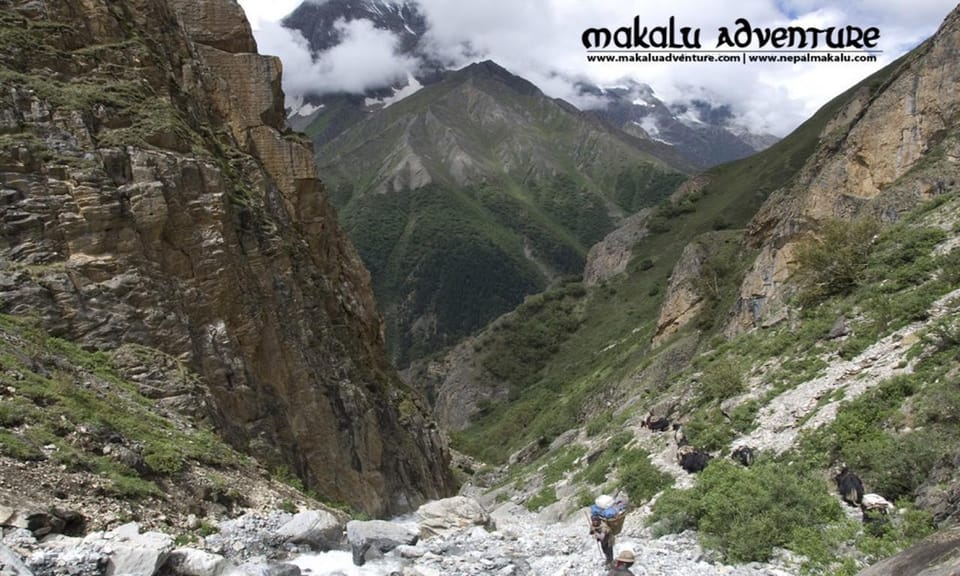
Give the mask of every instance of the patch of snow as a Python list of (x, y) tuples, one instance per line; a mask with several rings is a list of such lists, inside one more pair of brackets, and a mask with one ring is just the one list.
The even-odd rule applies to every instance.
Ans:
[(383, 100), (384, 107), (387, 107), (419, 91), (422, 87), (419, 81), (412, 75), (408, 74), (408, 78), (407, 85), (397, 91), (391, 96)]
[(303, 106), (304, 102), (304, 95), (294, 95), (296, 96), (287, 95), (285, 98), (285, 108), (290, 112), (290, 116), (296, 115), (298, 110)]
[(407, 83), (403, 88), (394, 91), (392, 95), (383, 99), (365, 98), (365, 106), (370, 107), (377, 106), (381, 106), (385, 108), (413, 94), (418, 91), (423, 87), (415, 77), (408, 73)]
[(309, 103), (304, 103), (295, 113), (295, 115), (306, 117), (311, 115), (317, 111), (322, 109), (326, 106), (322, 104), (318, 105), (313, 105)]

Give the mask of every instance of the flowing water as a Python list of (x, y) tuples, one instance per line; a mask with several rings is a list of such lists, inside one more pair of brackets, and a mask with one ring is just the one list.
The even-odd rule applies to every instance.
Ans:
[(392, 572), (402, 570), (401, 562), (396, 559), (385, 558), (368, 561), (362, 568), (353, 565), (351, 551), (331, 551), (322, 553), (302, 555), (289, 562), (299, 567), (305, 576), (386, 576)]

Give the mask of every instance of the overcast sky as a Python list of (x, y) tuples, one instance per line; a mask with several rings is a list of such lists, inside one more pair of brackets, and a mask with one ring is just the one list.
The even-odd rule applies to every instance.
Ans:
[[(538, 85), (546, 94), (578, 102), (571, 82), (579, 77), (610, 86), (627, 77), (651, 85), (657, 96), (668, 103), (696, 98), (731, 106), (738, 118), (752, 129), (784, 136), (830, 99), (933, 34), (945, 16), (957, 3), (953, 0), (893, 0), (830, 2), (819, 0), (676, 0), (669, 2), (606, 0), (416, 0), (429, 21), (428, 41), (432, 52), (458, 64), (489, 58)], [(662, 26), (673, 15), (679, 25), (702, 28), (704, 46), (713, 46), (719, 26), (733, 27), (737, 18), (747, 18), (755, 27), (796, 26), (876, 26), (881, 30), (879, 63), (667, 64), (587, 63), (580, 37), (586, 27), (626, 27), (638, 13), (644, 26)], [(284, 63), (284, 88), (289, 97), (321, 86), (355, 92), (386, 84), (415, 70), (418, 62), (394, 54), (395, 36), (360, 22), (342, 23), (344, 42), (327, 53), (311, 56), (302, 37), (280, 27), (278, 21), (298, 6), (301, 0), (239, 0), (250, 20), (261, 52), (280, 56)]]

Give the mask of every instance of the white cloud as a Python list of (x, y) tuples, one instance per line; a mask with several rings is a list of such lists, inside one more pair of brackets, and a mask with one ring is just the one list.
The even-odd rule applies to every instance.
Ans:
[[(823, 0), (687, 0), (675, 2), (626, 3), (621, 0), (485, 0), (481, 2), (460, 2), (453, 0), (417, 0), (431, 24), (426, 43), (432, 52), (448, 61), (463, 64), (489, 58), (539, 86), (547, 94), (577, 101), (572, 80), (582, 78), (609, 85), (628, 78), (651, 85), (664, 101), (684, 101), (696, 97), (718, 104), (727, 104), (750, 128), (784, 135), (836, 95), (907, 51), (935, 31), (956, 0), (852, 0), (840, 3)], [(579, 37), (587, 27), (616, 27), (629, 25), (638, 13), (646, 26), (664, 25), (672, 15), (679, 26), (701, 27), (704, 45), (713, 46), (718, 26), (733, 26), (736, 18), (747, 18), (754, 26), (769, 27), (791, 24), (876, 26), (881, 30), (880, 48), (884, 50), (878, 62), (861, 64), (840, 63), (662, 64), (588, 63)], [(285, 84), (288, 90), (306, 90), (312, 83), (322, 87), (362, 87), (394, 77), (404, 77), (414, 64), (392, 55), (392, 45), (380, 30), (352, 30), (353, 38), (313, 63), (278, 53), (284, 60), (284, 72), (299, 79)], [(243, 0), (245, 10), (266, 10), (279, 0)], [(293, 8), (279, 1), (276, 20)], [(261, 28), (256, 36), (264, 52), (265, 35), (274, 34)]]
[(265, 24), (278, 21), (291, 12), (299, 5), (301, 4), (301, 0), (238, 0), (246, 15), (255, 33)]
[(283, 89), (289, 98), (311, 93), (320, 94), (334, 92), (362, 93), (367, 90), (387, 86), (404, 79), (417, 69), (418, 64), (414, 59), (396, 54), (398, 38), (388, 31), (376, 29), (368, 20), (356, 20), (345, 22), (341, 20), (335, 24), (342, 39), (341, 43), (328, 50), (314, 56), (310, 53), (308, 42), (299, 31), (292, 31), (282, 27), (278, 22), (262, 22), (256, 36), (259, 51), (264, 54), (278, 55), (283, 63)]

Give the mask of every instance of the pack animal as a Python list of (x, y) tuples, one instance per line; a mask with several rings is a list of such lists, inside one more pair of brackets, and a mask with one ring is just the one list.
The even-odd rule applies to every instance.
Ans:
[(748, 446), (742, 445), (736, 448), (731, 454), (731, 458), (745, 467), (749, 467), (752, 463), (754, 458), (754, 452), (752, 448)]
[(863, 500), (864, 490), (863, 484), (860, 478), (856, 475), (848, 470), (847, 466), (842, 466), (840, 470), (836, 475), (834, 479), (838, 488), (838, 491), (842, 499), (850, 506), (860, 506)]
[(677, 455), (679, 466), (689, 473), (698, 473), (705, 469), (712, 457), (710, 454), (700, 450), (691, 446), (682, 446), (678, 451)]
[(647, 416), (643, 425), (653, 431), (662, 432), (669, 430), (671, 426), (670, 421), (665, 417), (655, 417), (651, 411)]

